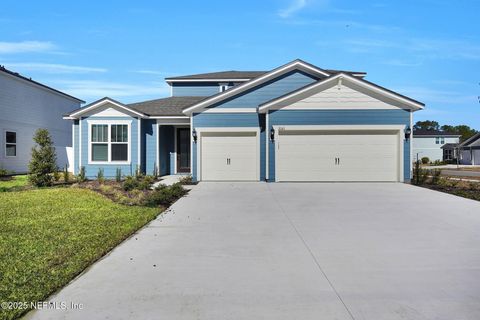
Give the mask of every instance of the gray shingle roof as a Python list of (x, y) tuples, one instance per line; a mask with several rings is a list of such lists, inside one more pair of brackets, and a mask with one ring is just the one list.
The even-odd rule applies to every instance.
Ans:
[(460, 135), (453, 133), (443, 131), (435, 130), (416, 129), (413, 132), (413, 136), (460, 136)]
[[(206, 79), (204, 80), (213, 79), (252, 79), (262, 75), (270, 71), (238, 71), (232, 70), (230, 71), (225, 71), (206, 73), (197, 74), (165, 78), (166, 81), (177, 80), (193, 80)], [(363, 72), (349, 71), (341, 70), (325, 69), (326, 72), (333, 74), (339, 73), (341, 72), (349, 74), (356, 74), (365, 75), (365, 73)]]
[(129, 104), (126, 105), (133, 109), (151, 116), (184, 116), (182, 111), (186, 108), (208, 97), (204, 96), (180, 96), (176, 97), (170, 97)]
[(175, 80), (192, 79), (192, 80), (199, 79), (251, 79), (267, 73), (267, 71), (238, 71), (232, 70), (230, 71), (225, 71), (206, 73), (197, 74), (181, 76), (171, 77), (164, 79), (167, 81), (171, 80)]

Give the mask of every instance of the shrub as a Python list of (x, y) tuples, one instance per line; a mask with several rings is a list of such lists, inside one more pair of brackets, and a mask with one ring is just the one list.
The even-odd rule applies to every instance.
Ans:
[(435, 169), (430, 172), (432, 177), (431, 180), (431, 184), (433, 184), (435, 185), (439, 183), (441, 174), (441, 170), (437, 169)]
[(171, 186), (159, 185), (153, 192), (146, 196), (145, 200), (145, 204), (149, 206), (169, 206), (178, 199), (186, 194), (187, 192), (180, 183), (176, 183)]
[(116, 182), (121, 182), (122, 172), (121, 173), (121, 168), (117, 168), (116, 171)]
[(182, 177), (179, 181), (180, 184), (185, 185), (190, 185), (194, 184), (193, 179), (191, 175), (187, 175), (189, 176)]
[(135, 178), (137, 179), (141, 179), (142, 177), (142, 173), (139, 165), (137, 165), (135, 171)]
[(83, 182), (86, 181), (86, 177), (85, 168), (84, 166), (81, 166), (79, 171), (78, 178), (79, 182)]
[(52, 185), (54, 177), (51, 175), (57, 170), (55, 149), (53, 146), (53, 142), (47, 129), (38, 129), (35, 134), (33, 139), (36, 145), (32, 149), (32, 156), (29, 165), (29, 179), (32, 184), (39, 187)]
[(57, 182), (59, 181), (61, 176), (59, 170), (58, 172), (58, 167), (53, 173), (54, 181)]
[(127, 176), (123, 184), (123, 189), (126, 191), (130, 191), (135, 189), (140, 190), (145, 190), (150, 189), (150, 188), (153, 183), (155, 179), (151, 176), (136, 176), (138, 177)]
[(427, 157), (422, 157), (421, 160), (422, 164), (428, 164), (430, 161), (431, 160)]
[(127, 176), (124, 181), (123, 184), (123, 189), (126, 191), (130, 191), (137, 188), (138, 186), (138, 180), (131, 176)]
[(5, 169), (1, 168), (0, 169), (0, 177), (4, 177), (4, 176), (8, 175), (9, 172)]
[(101, 183), (101, 184), (105, 182), (104, 173), (104, 172), (103, 168), (99, 168), (98, 170), (97, 177), (98, 182)]
[(68, 170), (68, 166), (65, 166), (63, 173), (64, 182), (67, 183), (71, 182), (70, 181), (70, 172)]

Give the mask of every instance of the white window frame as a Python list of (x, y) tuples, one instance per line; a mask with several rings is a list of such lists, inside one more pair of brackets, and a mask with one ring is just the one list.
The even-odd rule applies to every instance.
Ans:
[(444, 137), (440, 137), (440, 144), (443, 144), (441, 145), (445, 144), (445, 138)]
[(440, 137), (435, 137), (435, 144), (440, 144)]
[[(10, 130), (6, 129), (5, 131), (4, 129), (4, 152), (5, 158), (13, 158), (17, 157), (18, 153), (18, 142), (17, 138), (18, 136), (17, 132), (14, 130)], [(7, 155), (7, 145), (15, 145), (15, 156), (11, 156)], [(8, 143), (7, 140), (7, 132), (15, 133), (15, 143)]]
[[(131, 136), (131, 126), (132, 120), (87, 120), (88, 124), (88, 164), (94, 165), (99, 164), (109, 165), (107, 164), (115, 165), (131, 165), (131, 145), (132, 141)], [(128, 134), (127, 161), (111, 161), (111, 144), (118, 144), (115, 142), (111, 142), (111, 125), (127, 125), (128, 129)], [(103, 143), (108, 145), (108, 161), (96, 161), (92, 160), (92, 143), (91, 138), (92, 129), (92, 125), (108, 125), (107, 133), (108, 132), (107, 138), (107, 142)], [(121, 143), (124, 144), (124, 142)]]

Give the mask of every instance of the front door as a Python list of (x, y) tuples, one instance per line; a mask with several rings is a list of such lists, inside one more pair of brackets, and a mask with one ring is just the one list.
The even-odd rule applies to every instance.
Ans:
[(190, 128), (177, 128), (177, 172), (180, 173), (190, 172)]

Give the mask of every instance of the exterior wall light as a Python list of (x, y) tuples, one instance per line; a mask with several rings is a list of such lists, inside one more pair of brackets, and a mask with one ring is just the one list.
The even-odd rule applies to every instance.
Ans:
[(270, 131), (270, 140), (273, 141), (274, 141), (275, 137), (275, 131), (273, 127)]
[(192, 132), (192, 137), (195, 144), (197, 141), (197, 133), (195, 129), (193, 129)]
[(408, 126), (405, 130), (405, 139), (408, 140), (410, 139), (411, 133), (411, 128), (409, 127)]

